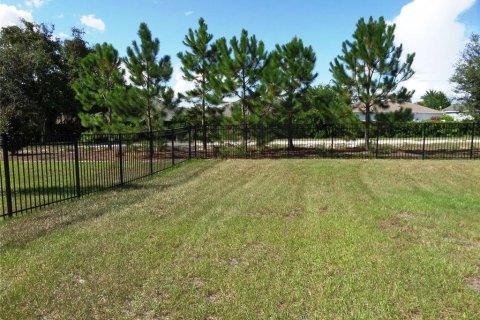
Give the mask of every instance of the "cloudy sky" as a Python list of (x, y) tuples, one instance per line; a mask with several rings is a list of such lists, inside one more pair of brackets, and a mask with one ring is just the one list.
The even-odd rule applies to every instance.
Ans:
[(303, 38), (305, 43), (313, 46), (318, 56), (317, 70), (319, 74), (318, 83), (328, 83), (331, 77), (328, 68), (329, 63), (340, 51), (342, 41), (350, 38), (359, 17), (383, 16), (389, 21), (397, 23), (397, 41), (403, 44), (406, 52), (417, 52), (414, 68), (417, 73), (406, 85), (415, 90), (417, 99), (428, 89), (436, 89), (451, 92), (449, 81), (454, 65), (471, 32), (480, 32), (480, 0), (324, 0), (250, 0), (238, 1), (208, 0), (148, 0), (126, 1), (100, 0), (23, 0), (0, 0), (0, 27), (18, 23), (19, 18), (54, 24), (57, 37), (67, 37), (72, 26), (85, 28), (87, 40), (92, 44), (105, 41), (113, 43), (121, 54), (125, 54), (126, 48), (136, 37), (138, 26), (142, 21), (147, 22), (155, 36), (160, 39), (162, 46), (161, 53), (172, 55), (175, 66), (172, 84), (178, 92), (188, 88), (180, 73), (176, 53), (183, 50), (182, 40), (189, 27), (195, 27), (199, 17), (204, 17), (215, 37), (238, 35), (243, 27), (258, 36), (271, 49), (277, 43), (285, 43), (295, 35)]

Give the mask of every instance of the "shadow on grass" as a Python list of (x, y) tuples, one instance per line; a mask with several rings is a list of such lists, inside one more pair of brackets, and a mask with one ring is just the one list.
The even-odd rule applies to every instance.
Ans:
[[(167, 176), (163, 177), (172, 182), (166, 183), (156, 183), (162, 176), (152, 176), (153, 179), (146, 179), (141, 183), (138, 181), (113, 189), (113, 191), (99, 193), (74, 202), (62, 204), (55, 208), (44, 209), (38, 213), (16, 219), (6, 219), (0, 222), (0, 251), (10, 248), (21, 248), (30, 242), (54, 232), (76, 224), (92, 220), (100, 217), (111, 212), (118, 212), (119, 208), (131, 206), (143, 201), (151, 194), (164, 191), (172, 188), (180, 186), (192, 180), (197, 178), (207, 171), (214, 169), (219, 162), (206, 161), (192, 168), (187, 168), (172, 172), (170, 168)], [(135, 193), (125, 194), (133, 191), (138, 191), (143, 190), (148, 193)], [(95, 205), (91, 205), (91, 200), (95, 200)]]

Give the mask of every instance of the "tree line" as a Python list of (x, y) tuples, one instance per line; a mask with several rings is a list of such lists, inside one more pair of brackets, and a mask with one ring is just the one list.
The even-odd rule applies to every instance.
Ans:
[[(202, 127), (204, 145), (206, 142), (206, 125), (213, 124), (255, 125), (259, 126), (280, 125), (290, 128), (296, 123), (312, 124), (327, 123), (351, 124), (359, 121), (352, 111), (352, 104), (366, 113), (366, 148), (372, 112), (377, 108), (385, 108), (390, 101), (399, 102), (410, 101), (413, 93), (400, 85), (413, 76), (414, 53), (404, 54), (402, 45), (395, 45), (395, 25), (388, 25), (382, 16), (377, 20), (371, 18), (358, 20), (352, 39), (343, 41), (341, 53), (331, 63), (332, 85), (312, 85), (317, 77), (315, 70), (316, 56), (314, 49), (297, 37), (284, 44), (277, 44), (271, 52), (266, 49), (264, 42), (245, 30), (230, 39), (222, 37), (217, 39), (210, 33), (205, 19), (200, 19), (196, 28), (189, 29), (183, 41), (185, 50), (177, 54), (184, 79), (192, 84), (192, 89), (176, 96), (169, 84), (173, 71), (170, 55), (160, 55), (160, 43), (144, 22), (139, 26), (138, 37), (126, 50), (127, 56), (122, 58), (112, 44), (106, 43), (89, 46), (81, 30), (73, 28), (71, 38), (63, 41), (54, 36), (54, 27), (24, 21), (22, 26), (4, 27), (0, 33), (0, 131), (36, 135), (85, 131), (92, 132), (133, 132), (158, 130), (164, 127), (166, 113), (174, 114), (169, 125), (186, 125)], [(478, 93), (479, 69), (479, 37), (473, 35), (452, 79), (464, 103), (471, 110), (480, 110)], [(450, 101), (442, 92), (430, 91), (421, 98), (424, 105), (438, 108)], [(226, 104), (230, 109), (230, 116), (224, 116)], [(292, 134), (289, 130), (289, 146), (293, 147)]]

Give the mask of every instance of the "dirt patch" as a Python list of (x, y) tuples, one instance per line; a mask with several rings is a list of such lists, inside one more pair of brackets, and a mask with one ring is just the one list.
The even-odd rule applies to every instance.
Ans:
[(288, 219), (293, 219), (299, 216), (303, 213), (303, 210), (300, 208), (292, 208), (294, 209), (287, 210), (282, 214), (283, 218)]
[(86, 282), (86, 280), (81, 277), (76, 277), (75, 281), (79, 284), (84, 285)]
[(205, 297), (206, 300), (211, 303), (214, 303), (219, 300), (219, 296), (214, 292), (209, 292)]
[(465, 280), (465, 284), (472, 289), (478, 293), (480, 293), (480, 278), (469, 278)]
[(328, 211), (328, 207), (326, 206), (324, 207), (319, 208), (318, 213), (321, 214), (326, 214)]
[(247, 215), (253, 217), (258, 218), (262, 218), (271, 215), (275, 215), (276, 213), (270, 208), (258, 208), (260, 209), (250, 212), (248, 212)]
[(197, 288), (201, 288), (205, 286), (205, 284), (202, 278), (198, 277), (195, 277), (192, 281), (193, 285)]
[(382, 230), (386, 231), (389, 236), (395, 238), (399, 237), (397, 236), (399, 235), (395, 232), (399, 232), (403, 234), (412, 234), (413, 231), (412, 228), (403, 224), (403, 221), (400, 221), (399, 218), (391, 218), (384, 220), (380, 221), (379, 225)]
[(193, 255), (192, 259), (196, 261), (202, 260), (204, 258), (200, 255), (198, 254), (194, 254), (196, 255)]
[(388, 219), (380, 221), (380, 227), (385, 230), (389, 230), (392, 228), (401, 228), (402, 226), (400, 222), (396, 219), (392, 218), (390, 219)]
[(402, 219), (403, 220), (410, 220), (414, 217), (413, 213), (409, 212), (402, 212), (398, 214), (398, 218)]
[(170, 297), (162, 291), (158, 290), (155, 290), (153, 293), (153, 298), (158, 301), (164, 301), (168, 299)]
[(233, 267), (238, 265), (239, 263), (237, 259), (233, 258), (234, 259), (230, 259), (229, 264), (229, 265)]

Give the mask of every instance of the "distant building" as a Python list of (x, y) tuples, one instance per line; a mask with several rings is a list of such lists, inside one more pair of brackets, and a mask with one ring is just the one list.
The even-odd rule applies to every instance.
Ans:
[[(445, 112), (425, 107), (417, 104), (409, 103), (402, 103), (402, 104), (390, 102), (387, 108), (372, 107), (370, 115), (371, 117), (371, 121), (376, 121), (376, 113), (388, 113), (402, 110), (400, 108), (407, 109), (411, 109), (415, 121), (429, 120), (435, 117), (439, 117), (445, 114), (443, 113)], [(356, 114), (361, 121), (365, 121), (366, 116), (365, 113), (365, 107), (360, 105), (356, 105), (353, 109), (354, 114)]]
[(447, 108), (443, 109), (444, 114), (449, 116), (453, 118), (456, 121), (473, 120), (473, 117), (469, 114), (466, 111), (464, 106), (457, 104), (456, 105), (452, 105)]

